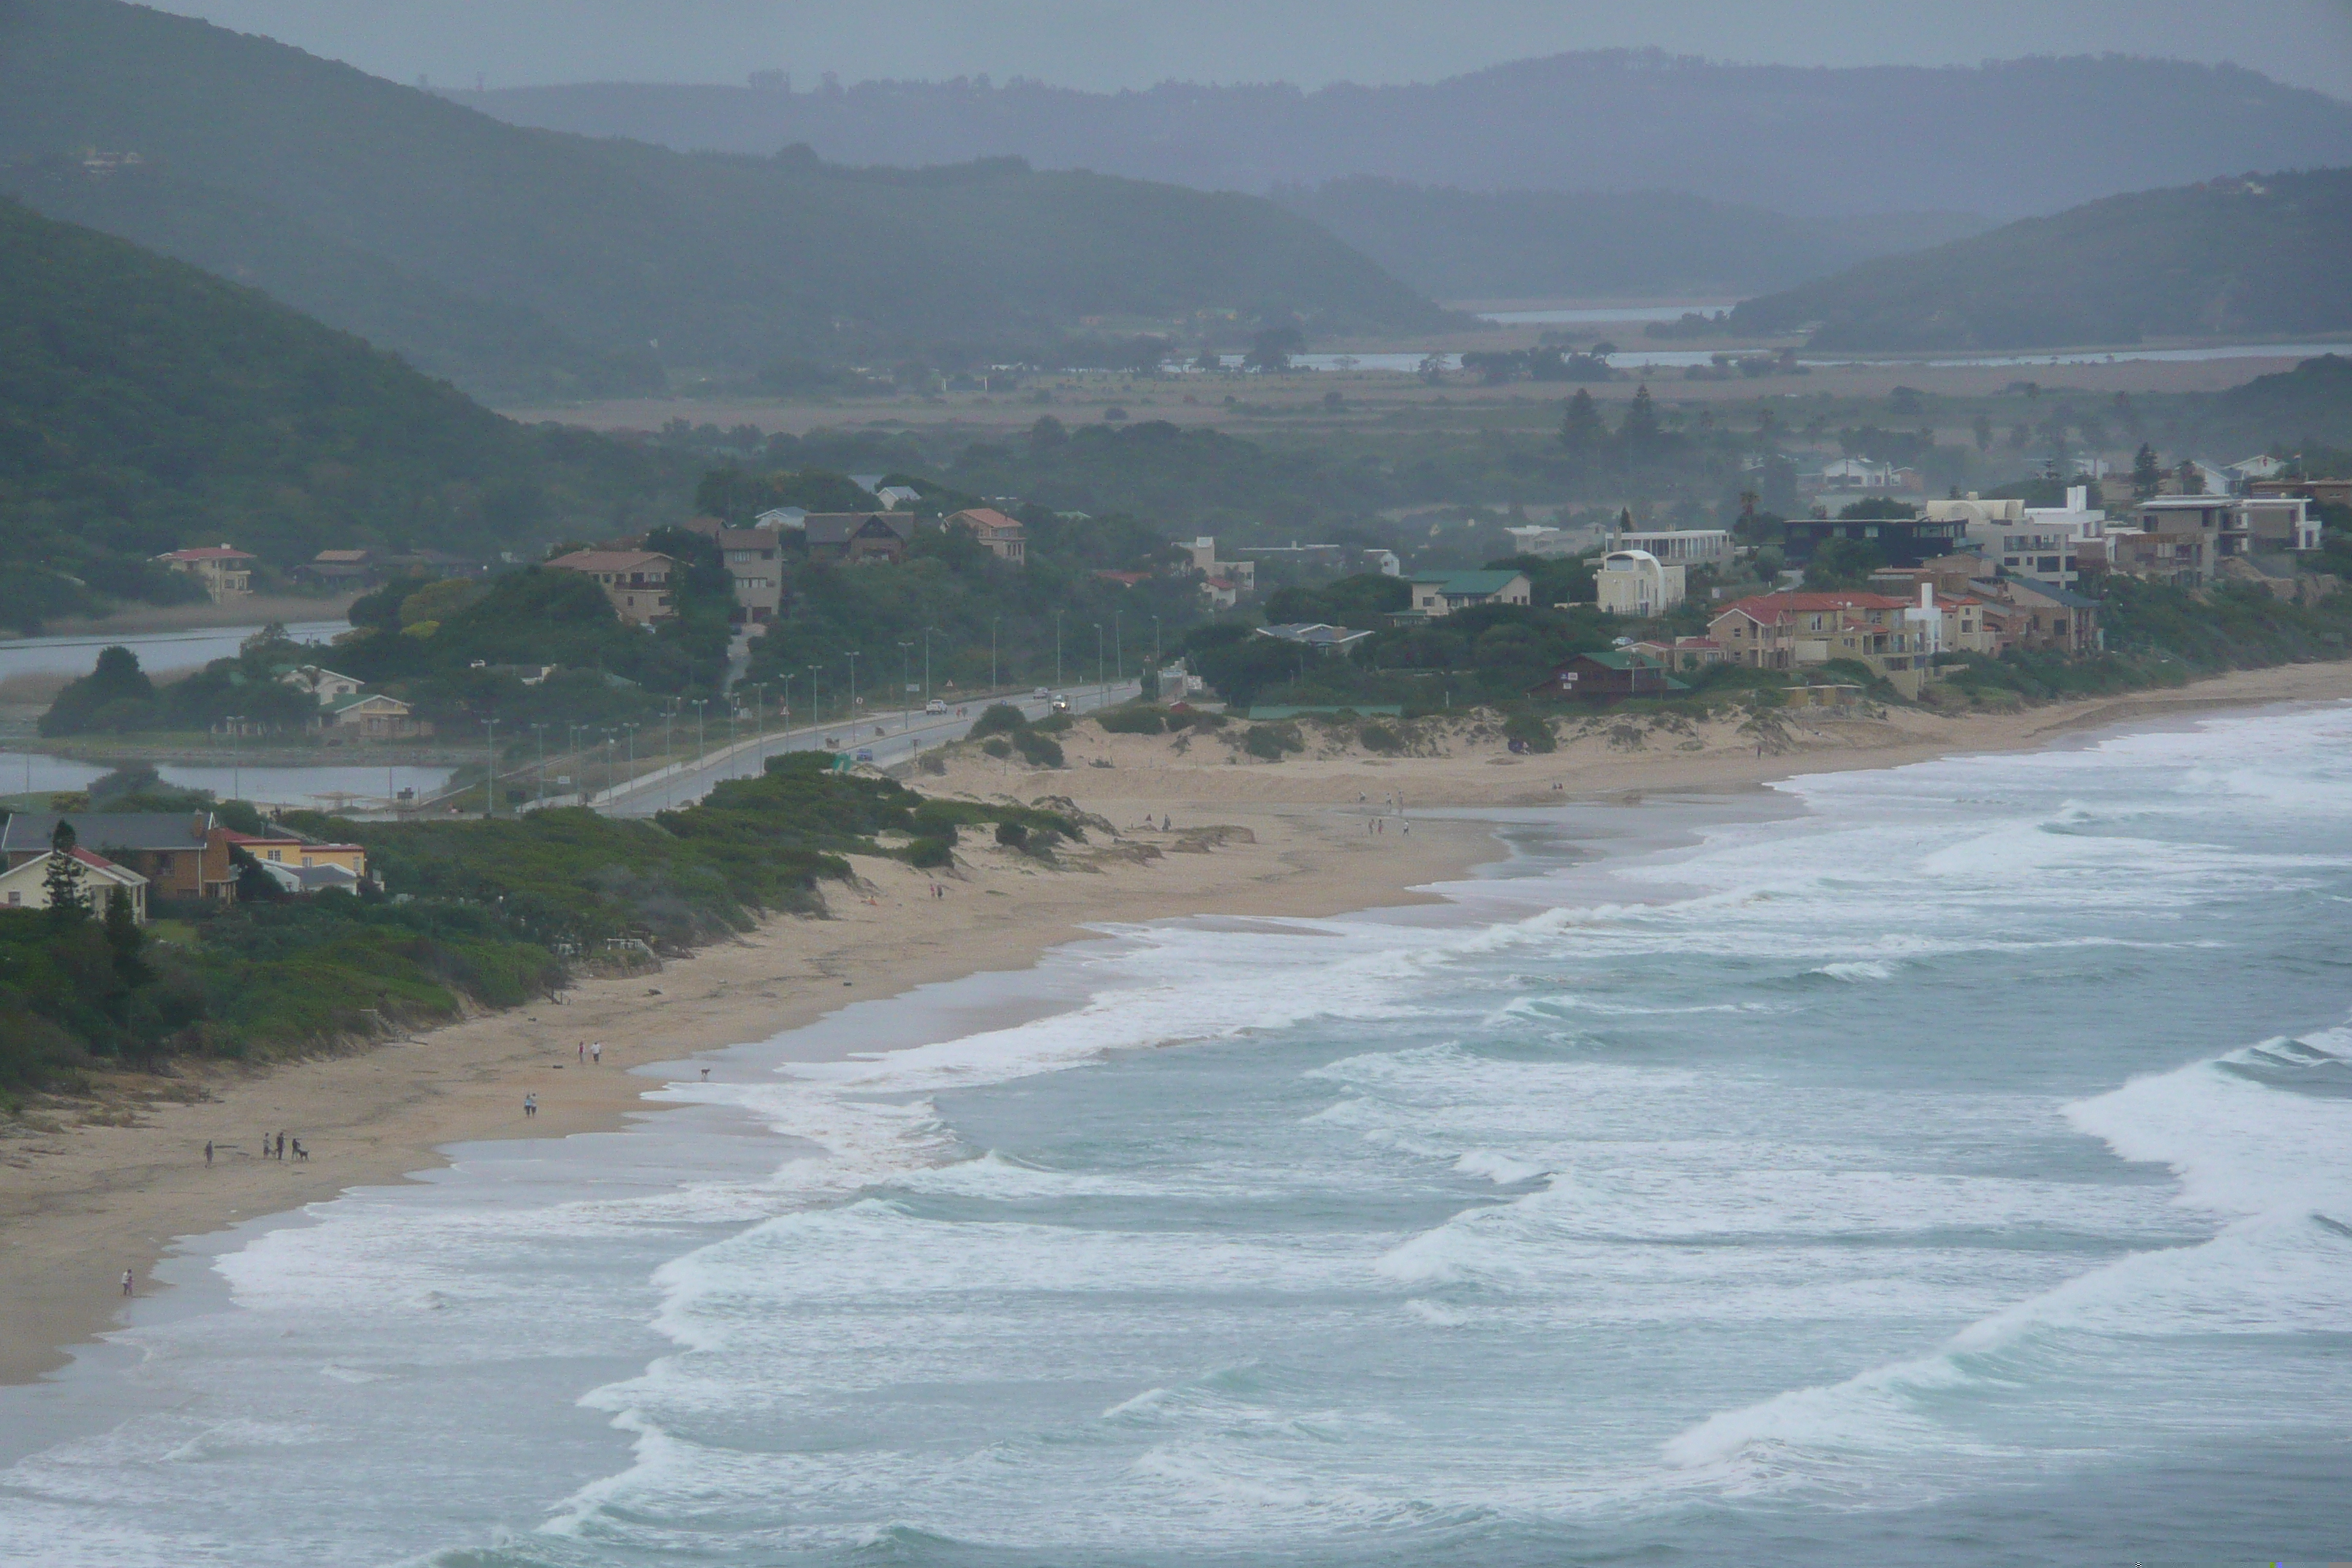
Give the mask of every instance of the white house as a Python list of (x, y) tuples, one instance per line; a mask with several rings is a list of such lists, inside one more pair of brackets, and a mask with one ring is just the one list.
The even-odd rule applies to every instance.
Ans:
[(1732, 533), (1722, 530), (1689, 530), (1656, 531), (1616, 530), (1610, 542), (1612, 550), (1645, 552), (1663, 563), (1675, 566), (1722, 568), (1733, 561), (1735, 548)]
[(1662, 614), (1685, 599), (1685, 569), (1682, 563), (1665, 563), (1643, 549), (1620, 549), (1603, 555), (1595, 574), (1599, 606), (1605, 613), (1648, 617)]
[(874, 492), (887, 510), (902, 510), (915, 507), (920, 500), (920, 493), (910, 486), (882, 486)]
[[(71, 854), (80, 869), (82, 885), (93, 914), (103, 916), (111, 893), (118, 889), (129, 897), (135, 923), (146, 924), (149, 879), (77, 845)], [(46, 910), (50, 906), (46, 879), (56, 852), (52, 850), (26, 859), (0, 875), (0, 906), (12, 910)]]
[(772, 531), (800, 531), (804, 530), (807, 510), (797, 507), (778, 507), (758, 513), (754, 520), (754, 526), (760, 529)]
[(279, 676), (280, 682), (310, 693), (322, 702), (359, 693), (363, 682), (317, 665), (302, 665), (285, 671)]

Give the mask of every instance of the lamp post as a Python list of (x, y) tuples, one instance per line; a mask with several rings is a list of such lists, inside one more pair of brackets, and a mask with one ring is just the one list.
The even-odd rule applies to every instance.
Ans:
[(998, 664), (998, 633), (1002, 616), (992, 616), (991, 624), (991, 688), (992, 692), (1000, 684)]
[(752, 689), (755, 694), (755, 746), (754, 750), (755, 759), (764, 763), (764, 708), (766, 686), (765, 682), (753, 685)]
[(494, 717), (480, 721), (486, 730), (487, 764), (485, 790), (486, 795), (485, 818), (495, 816), (497, 764), (495, 742), (495, 731), (499, 721)]
[(823, 667), (819, 665), (807, 666), (812, 689), (811, 713), (813, 729), (822, 724), (821, 686), (819, 682), (819, 676)]
[(704, 718), (708, 699), (692, 700), (692, 704), (697, 710), (697, 765), (698, 769), (702, 766), (705, 753), (705, 742)]
[(1121, 635), (1121, 607), (1114, 607), (1113, 644), (1113, 672), (1115, 677), (1122, 681), (1124, 678), (1123, 662), (1123, 644)]
[(610, 796), (615, 785), (615, 765), (614, 750), (616, 731), (609, 728), (602, 731), (604, 747), (606, 752), (606, 782), (604, 793)]
[[(232, 799), (241, 799), (241, 728), (245, 717), (241, 715), (225, 716), (225, 721), (230, 727), (232, 759)], [(29, 761), (27, 766), (29, 779)]]
[(1057, 689), (1063, 685), (1062, 621), (1063, 611), (1057, 609), (1055, 614), (1055, 685)]
[(545, 779), (544, 736), (547, 726), (544, 721), (534, 721), (531, 725), (535, 735), (537, 753), (537, 778), (535, 785), (533, 803), (535, 806), (543, 804)]
[(635, 722), (626, 722), (622, 727), (626, 736), (626, 752), (628, 764), (633, 780), (635, 776), (634, 757), (634, 731), (640, 726)]
[(928, 703), (932, 697), (930, 637), (940, 629), (926, 626), (923, 629), (923, 645), (925, 658), (925, 676), (923, 685), (923, 694)]
[(849, 688), (847, 707), (845, 710), (845, 721), (854, 725), (857, 719), (856, 710), (858, 702), (856, 692), (856, 661), (859, 656), (857, 651), (852, 650), (845, 653), (849, 665)]
[(1107, 688), (1103, 680), (1104, 666), (1103, 662), (1104, 651), (1102, 630), (1099, 623), (1090, 623), (1096, 633), (1097, 645), (1097, 671), (1098, 704), (1101, 699), (1107, 695)]
[(1160, 617), (1155, 615), (1151, 617), (1154, 629), (1154, 641), (1153, 668), (1156, 674), (1162, 662), (1160, 637)]
[(902, 651), (902, 733), (910, 729), (910, 710), (912, 688), (910, 667), (912, 642), (900, 641), (897, 644)]

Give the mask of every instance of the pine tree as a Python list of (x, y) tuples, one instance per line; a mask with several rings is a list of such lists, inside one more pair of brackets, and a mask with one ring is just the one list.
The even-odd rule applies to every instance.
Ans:
[(89, 915), (89, 900), (79, 862), (74, 858), (79, 839), (69, 821), (61, 816), (51, 836), (51, 857), (44, 877), (44, 889), (52, 922), (61, 926), (77, 923)]
[(1976, 417), (1973, 426), (1974, 438), (1978, 450), (1981, 453), (1989, 451), (1993, 442), (1994, 427), (1988, 415), (1980, 413)]
[(1644, 384), (1638, 387), (1635, 395), (1629, 405), (1618, 433), (1620, 440), (1633, 455), (1638, 457), (1654, 450), (1661, 434), (1661, 426), (1654, 403)]
[(2192, 459), (2184, 458), (2175, 473), (2179, 494), (2193, 496), (2205, 494), (2205, 485), (2202, 472)]
[(127, 982), (136, 984), (146, 976), (141, 955), (143, 936), (136, 921), (129, 891), (117, 886), (109, 891), (103, 920), (103, 935), (113, 954), (117, 973)]
[(1606, 426), (1588, 389), (1579, 388), (1566, 404), (1560, 435), (1561, 445), (1572, 452), (1588, 453), (1597, 448), (1606, 435)]
[(2132, 473), (2133, 485), (2136, 494), (2144, 499), (2154, 496), (2162, 488), (2163, 473), (2157, 453), (2150, 445), (2142, 443), (2136, 455)]

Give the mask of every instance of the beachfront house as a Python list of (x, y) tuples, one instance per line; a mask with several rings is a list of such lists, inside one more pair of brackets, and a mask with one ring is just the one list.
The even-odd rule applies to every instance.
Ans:
[[(149, 879), (78, 845), (70, 853), (79, 871), (81, 883), (93, 914), (103, 915), (113, 893), (120, 890), (129, 900), (134, 922), (144, 925), (148, 921), (147, 900)], [(0, 906), (11, 910), (43, 910), (49, 907), (48, 872), (57, 852), (52, 851), (14, 861), (0, 876)]]
[(1685, 568), (1681, 563), (1667, 563), (1643, 549), (1614, 549), (1603, 556), (1595, 574), (1598, 605), (1602, 613), (1647, 618), (1661, 615), (1685, 600)]
[(1630, 647), (1579, 654), (1555, 668), (1543, 680), (1528, 689), (1528, 697), (1597, 701), (1608, 704), (1635, 697), (1662, 697), (1690, 689), (1685, 684), (1671, 676), (1663, 661)]
[(1021, 522), (992, 508), (974, 508), (953, 512), (944, 519), (946, 528), (964, 530), (998, 559), (1019, 565), (1025, 560), (1025, 528)]
[(415, 718), (410, 703), (382, 693), (352, 693), (322, 703), (317, 724), (341, 739), (347, 737), (368, 740), (403, 740), (426, 737), (433, 733), (431, 722)]
[(1529, 605), (1532, 594), (1531, 581), (1525, 574), (1510, 571), (1475, 571), (1416, 577), (1411, 581), (1412, 601), (1407, 616), (1438, 619), (1463, 609), (1490, 604)]
[(60, 817), (72, 822), (79, 846), (146, 879), (155, 898), (235, 900), (236, 874), (230, 857), (226, 831), (208, 812), (120, 814), (16, 812), (0, 826), (0, 855), (9, 871), (51, 853), (51, 839)]

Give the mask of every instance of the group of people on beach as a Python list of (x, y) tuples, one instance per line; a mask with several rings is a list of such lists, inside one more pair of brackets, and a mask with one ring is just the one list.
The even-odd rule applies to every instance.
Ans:
[[(260, 1141), (259, 1157), (265, 1160), (286, 1161), (289, 1152), (296, 1162), (307, 1162), (310, 1155), (299, 1138), (290, 1139), (287, 1132), (279, 1131), (274, 1133), (265, 1133)], [(204, 1148), (204, 1159), (207, 1168), (215, 1164), (218, 1145), (209, 1139)]]

